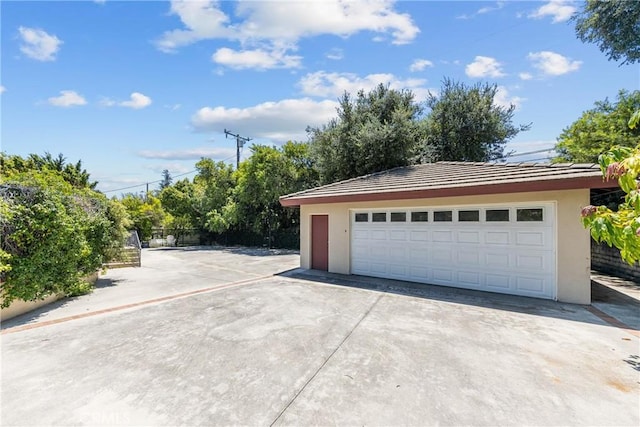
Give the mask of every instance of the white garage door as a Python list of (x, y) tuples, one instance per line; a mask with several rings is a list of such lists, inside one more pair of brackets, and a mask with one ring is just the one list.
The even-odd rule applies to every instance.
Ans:
[(532, 205), (500, 205), (373, 210), (355, 210), (351, 212), (351, 273), (355, 274), (488, 291), (552, 299), (556, 299), (554, 204), (544, 203)]

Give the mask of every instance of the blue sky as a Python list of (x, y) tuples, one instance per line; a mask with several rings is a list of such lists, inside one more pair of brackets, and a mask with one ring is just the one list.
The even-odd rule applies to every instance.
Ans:
[[(225, 128), (260, 143), (279, 144), (290, 139), (306, 141), (305, 127), (321, 125), (334, 116), (338, 97), (345, 91), (367, 90), (379, 83), (412, 90), (421, 101), (429, 91), (437, 92), (444, 76), (471, 84), (481, 81), (499, 85), (496, 103), (517, 105), (515, 123), (533, 123), (530, 131), (519, 134), (508, 147), (519, 153), (551, 148), (559, 134), (597, 100), (615, 97), (619, 89), (640, 89), (640, 67), (609, 62), (595, 45), (580, 43), (568, 18), (580, 4), (572, 2), (394, 1), (240, 1), (104, 1), (59, 2), (1, 1), (1, 150), (9, 154), (62, 153), (73, 163), (79, 159), (108, 195), (144, 190), (144, 183), (159, 180), (162, 169), (187, 176), (201, 156), (235, 163), (235, 141), (224, 137)], [(516, 158), (520, 160), (544, 158), (546, 153)]]

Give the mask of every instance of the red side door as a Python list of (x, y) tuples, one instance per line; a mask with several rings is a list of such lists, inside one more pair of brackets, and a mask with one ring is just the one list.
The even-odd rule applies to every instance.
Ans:
[(311, 218), (311, 269), (328, 271), (328, 215), (313, 215)]

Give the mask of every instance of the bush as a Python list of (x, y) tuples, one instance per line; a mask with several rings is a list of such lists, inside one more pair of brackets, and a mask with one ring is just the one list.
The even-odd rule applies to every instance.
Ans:
[(0, 229), (2, 233), (0, 244), (0, 274), (3, 282), (0, 294), (3, 298), (2, 307), (8, 307), (14, 299), (31, 300), (42, 299), (52, 294), (76, 295), (90, 291), (91, 287), (82, 281), (83, 277), (98, 270), (118, 245), (122, 245), (126, 222), (126, 217), (121, 210), (103, 195), (88, 188), (75, 188), (54, 171), (32, 171), (11, 174), (0, 183)]

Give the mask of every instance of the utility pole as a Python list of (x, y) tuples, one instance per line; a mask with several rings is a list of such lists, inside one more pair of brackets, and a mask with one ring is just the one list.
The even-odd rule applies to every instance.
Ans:
[(236, 169), (240, 168), (239, 167), (240, 157), (240, 151), (244, 144), (252, 139), (247, 137), (242, 137), (238, 134), (235, 134), (225, 129), (224, 128), (225, 138), (231, 136), (236, 138), (237, 146), (237, 156)]

